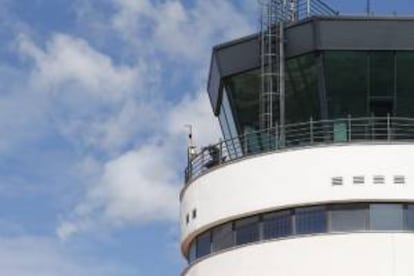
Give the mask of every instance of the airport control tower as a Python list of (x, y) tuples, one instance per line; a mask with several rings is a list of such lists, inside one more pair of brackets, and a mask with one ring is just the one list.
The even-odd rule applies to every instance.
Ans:
[(414, 222), (414, 17), (349, 16), (340, 14), (319, 0), (262, 0), (261, 30), (256, 34), (218, 45), (213, 50), (208, 85), (208, 90), (214, 114), (218, 117), (224, 138), (216, 144), (189, 150), (184, 187), (181, 193), (181, 224), (182, 230), (181, 251), (189, 263), (183, 272), (183, 276), (305, 276), (413, 276)]

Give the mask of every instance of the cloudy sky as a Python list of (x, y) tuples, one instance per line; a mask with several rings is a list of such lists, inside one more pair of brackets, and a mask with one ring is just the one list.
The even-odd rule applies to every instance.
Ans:
[[(184, 264), (179, 252), (178, 194), (182, 185), (185, 162), (185, 124), (194, 124), (196, 145), (204, 145), (217, 139), (220, 135), (216, 119), (212, 116), (206, 92), (206, 82), (212, 45), (254, 32), (258, 27), (258, 12), (255, 0), (0, 0), (0, 139), (0, 275), (27, 276), (103, 276), (178, 275)], [(374, 11), (406, 13), (414, 10), (412, 0), (398, 1), (391, 7), (384, 1), (375, 1)], [(331, 4), (346, 13), (362, 12), (365, 5), (361, 0), (331, 0)]]

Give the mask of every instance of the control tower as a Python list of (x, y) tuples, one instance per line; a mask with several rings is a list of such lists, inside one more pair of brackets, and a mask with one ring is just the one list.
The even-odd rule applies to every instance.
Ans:
[(414, 222), (414, 18), (406, 17), (350, 16), (342, 15), (318, 0), (263, 0), (262, 30), (258, 33), (219, 45), (213, 48), (208, 84), (208, 91), (213, 111), (219, 120), (224, 138), (217, 143), (197, 148), (189, 148), (188, 163), (185, 172), (185, 185), (181, 192), (181, 250), (188, 263), (182, 276), (221, 276), (226, 275), (249, 276), (277, 275), (284, 276), (351, 276), (413, 276)]

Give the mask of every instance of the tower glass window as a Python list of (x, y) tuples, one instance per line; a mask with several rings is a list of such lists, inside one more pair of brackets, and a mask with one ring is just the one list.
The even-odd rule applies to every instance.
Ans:
[(399, 230), (403, 229), (403, 211), (402, 204), (370, 204), (370, 228), (373, 230)]
[(217, 251), (231, 247), (234, 245), (234, 238), (233, 225), (232, 223), (228, 223), (219, 226), (213, 229), (212, 234), (212, 243), (213, 251)]
[(317, 206), (313, 207), (299, 208), (295, 210), (296, 234), (300, 234), (319, 233), (326, 232), (326, 213), (325, 206)]
[(329, 229), (330, 232), (345, 232), (365, 230), (368, 229), (369, 221), (368, 204), (350, 204), (346, 205), (342, 204), (340, 205), (334, 205), (330, 206), (328, 213)]
[(272, 213), (266, 214), (263, 217), (263, 223), (262, 221), (263, 229), (263, 233), (264, 239), (278, 238), (288, 236), (292, 234), (292, 215), (290, 209), (285, 211), (280, 211)]
[(244, 219), (239, 220), (235, 222), (235, 226), (236, 244), (239, 245), (256, 241), (259, 239), (259, 218), (260, 217), (256, 216), (255, 217), (251, 217)]
[(197, 258), (200, 258), (209, 254), (210, 254), (211, 250), (211, 236), (210, 232), (206, 232), (198, 237), (196, 241), (196, 245), (197, 247), (196, 252)]

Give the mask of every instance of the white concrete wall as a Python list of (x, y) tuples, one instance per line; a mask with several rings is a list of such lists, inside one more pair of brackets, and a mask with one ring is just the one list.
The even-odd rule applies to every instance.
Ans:
[(209, 257), (196, 263), (185, 272), (184, 276), (221, 276), (226, 275), (249, 276), (264, 276), (268, 275), (289, 276), (317, 275), (322, 276), (410, 276), (414, 275), (414, 268), (412, 260), (412, 253), (414, 246), (414, 234), (392, 234), (362, 233), (360, 234), (331, 234), (304, 237), (254, 244), (231, 250)]
[[(184, 191), (181, 206), (182, 240), (182, 247), (185, 252), (190, 240), (198, 233), (222, 221), (250, 214), (277, 208), (337, 201), (364, 201), (368, 200), (379, 201), (383, 200), (396, 201), (414, 201), (414, 145), (394, 144), (382, 145), (362, 144), (360, 145), (350, 145), (318, 147), (274, 153), (251, 158), (221, 167), (197, 179)], [(393, 183), (393, 175), (404, 175), (406, 179), (406, 184), (398, 185)], [(341, 186), (332, 186), (331, 177), (343, 176), (345, 183)], [(185, 215), (191, 213), (193, 209), (197, 209), (197, 217), (187, 225), (185, 221)], [(385, 184), (373, 184), (372, 179), (374, 175), (385, 175)], [(352, 183), (352, 176), (365, 176), (365, 184), (357, 185)]]

